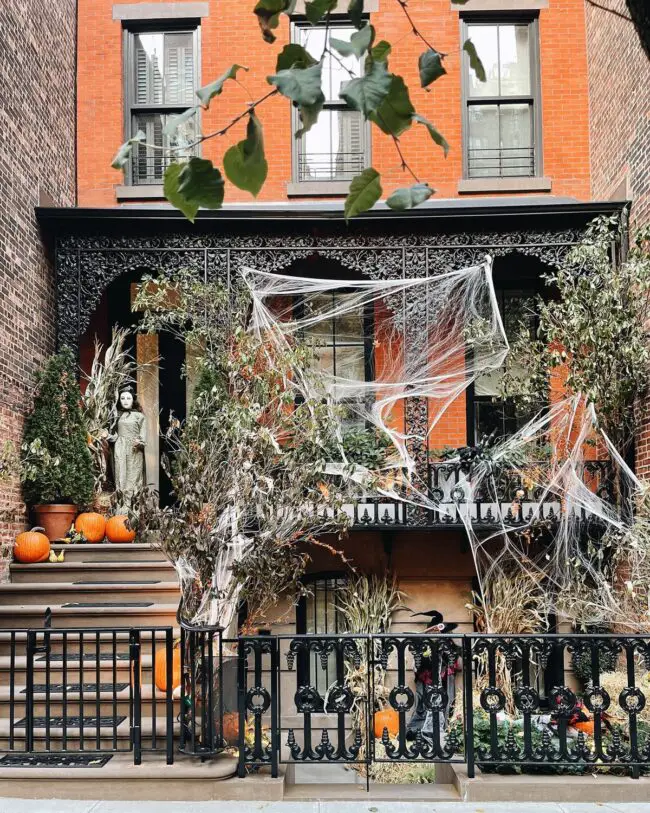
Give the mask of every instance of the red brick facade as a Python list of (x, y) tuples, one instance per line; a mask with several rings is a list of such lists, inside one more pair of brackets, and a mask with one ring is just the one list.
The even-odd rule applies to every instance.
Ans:
[[(24, 411), (29, 404), (34, 372), (54, 345), (54, 287), (52, 266), (44, 255), (34, 214), (40, 195), (59, 205), (75, 205), (75, 74), (75, 0), (4, 0), (0, 5), (0, 52), (3, 56), (0, 75), (0, 148), (3, 158), (0, 166), (0, 365), (0, 444), (10, 441), (20, 446)], [(15, 530), (23, 526), (24, 517), (18, 480), (0, 483), (0, 542), (4, 544), (13, 538)]]
[[(414, 171), (436, 189), (438, 198), (456, 197), (462, 173), (461, 125), (460, 14), (472, 7), (452, 6), (449, 0), (411, 0), (409, 10), (419, 27), (440, 51), (448, 54), (444, 64), (449, 74), (436, 81), (430, 94), (419, 88), (417, 61), (424, 45), (411, 33), (408, 21), (396, 0), (378, 0), (378, 10), (370, 15), (379, 39), (386, 38), (395, 46), (390, 58), (390, 69), (403, 76), (410, 89), (412, 101), (419, 113), (433, 121), (452, 146), (447, 160), (422, 127), (415, 127), (402, 137), (402, 146)], [(553, 0), (539, 14), (544, 176), (552, 181), (552, 194), (586, 200), (590, 196), (588, 102), (584, 0)], [(112, 156), (123, 139), (122, 22), (113, 18), (114, 0), (79, 0), (78, 138), (79, 204), (83, 206), (104, 206), (116, 204), (116, 187), (122, 183), (122, 173), (110, 168)], [(201, 85), (213, 80), (234, 63), (250, 66), (250, 72), (241, 76), (251, 98), (257, 98), (270, 89), (265, 77), (274, 72), (277, 54), (290, 35), (289, 22), (284, 16), (274, 46), (263, 43), (253, 10), (254, 0), (209, 0), (209, 15), (201, 20)], [(270, 166), (268, 179), (257, 200), (276, 201), (287, 198), (287, 184), (291, 179), (291, 141), (290, 102), (277, 96), (259, 108)], [(385, 193), (406, 182), (392, 140), (373, 127), (372, 164), (382, 174)], [(207, 133), (224, 125), (245, 108), (249, 97), (244, 89), (232, 82), (202, 118), (202, 131)], [(226, 138), (204, 143), (202, 154), (220, 166), (224, 151), (244, 134), (244, 123), (232, 129)], [(251, 201), (250, 195), (228, 186), (227, 201)], [(491, 6), (496, 9), (506, 5), (496, 1)]]
[[(632, 201), (630, 224), (632, 230), (650, 224), (650, 62), (642, 48), (632, 23), (606, 11), (587, 5), (587, 27), (589, 47), (589, 71), (592, 197), (598, 199), (628, 199)], [(639, 408), (640, 426), (636, 446), (637, 472), (644, 477), (650, 476), (650, 400), (646, 400)], [(609, 6), (622, 14), (627, 12), (625, 0), (611, 0)]]

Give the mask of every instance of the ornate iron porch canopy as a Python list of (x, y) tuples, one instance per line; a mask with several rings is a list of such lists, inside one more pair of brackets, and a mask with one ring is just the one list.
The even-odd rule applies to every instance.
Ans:
[(497, 258), (514, 252), (533, 257), (551, 266), (558, 264), (583, 234), (588, 222), (599, 214), (624, 216), (624, 203), (575, 203), (550, 198), (532, 201), (525, 199), (439, 202), (402, 216), (380, 208), (346, 226), (339, 205), (277, 204), (202, 212), (194, 228), (170, 207), (127, 207), (111, 209), (37, 209), (37, 217), (54, 252), (57, 296), (57, 343), (77, 347), (106, 288), (122, 274), (137, 271), (172, 271), (177, 268), (195, 269), (207, 280), (221, 279), (227, 286), (242, 265), (281, 273), (297, 260), (316, 255), (338, 262), (349, 271), (378, 280), (426, 276), (479, 263), (488, 252)]

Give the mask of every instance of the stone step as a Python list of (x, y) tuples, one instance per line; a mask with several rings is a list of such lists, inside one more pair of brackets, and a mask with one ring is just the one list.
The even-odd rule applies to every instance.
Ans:
[(152, 580), (152, 585), (140, 582), (132, 584), (122, 582), (110, 584), (104, 582), (90, 583), (91, 578), (86, 578), (77, 583), (51, 582), (19, 583), (0, 585), (0, 606), (10, 606), (35, 604), (40, 605), (65, 605), (70, 603), (125, 602), (143, 602), (147, 601), (165, 604), (178, 603), (180, 596), (178, 584), (174, 582)]
[(167, 765), (164, 754), (143, 754), (143, 765), (134, 766), (132, 752), (113, 754), (105, 763), (92, 755), (94, 763), (86, 767), (34, 767), (23, 754), (10, 754), (12, 761), (24, 762), (25, 767), (0, 767), (0, 797), (34, 799), (65, 799), (123, 801), (210, 801), (216, 799), (231, 800), (236, 799), (270, 801), (283, 799), (284, 775), (274, 780), (264, 771), (252, 774), (242, 780), (232, 777), (237, 767), (237, 758), (224, 754), (206, 761), (181, 755), (176, 751), (173, 765)]
[[(53, 604), (49, 605), (44, 604), (0, 606), (0, 629), (26, 629), (42, 626), (48, 605), (52, 615), (52, 626), (59, 629), (64, 628), (96, 627), (119, 628), (167, 626), (175, 623), (178, 603), (161, 603), (147, 602), (148, 606), (124, 606), (125, 602), (121, 602), (121, 606), (72, 607)], [(118, 601), (111, 604), (120, 604)]]
[(157, 580), (168, 582), (177, 582), (176, 572), (171, 564), (166, 561), (155, 562), (141, 561), (115, 561), (105, 562), (70, 560), (66, 553), (66, 560), (61, 563), (40, 563), (27, 565), (14, 563), (10, 566), (11, 584), (34, 584), (44, 582), (50, 583), (55, 582), (73, 583), (80, 581), (99, 581), (129, 583), (140, 580), (142, 581)]
[[(98, 637), (95, 631), (83, 631), (84, 627), (78, 627), (66, 633), (65, 638), (68, 665), (73, 666), (77, 662), (81, 644), (81, 635), (83, 634), (84, 663), (94, 661), (97, 648)], [(152, 637), (156, 643), (156, 649), (164, 648), (165, 643), (166, 627), (172, 628), (174, 640), (180, 638), (180, 629), (175, 627), (175, 618), (167, 623), (161, 621), (140, 633), (141, 650), (143, 657), (152, 651)], [(57, 660), (56, 656), (62, 654), (64, 646), (63, 629), (53, 629), (49, 638), (51, 657), (51, 665), (53, 669)], [(105, 631), (99, 630), (99, 652), (102, 660), (113, 655), (113, 635), (110, 629)], [(5, 664), (10, 660), (12, 644), (12, 631), (0, 629), (0, 656)], [(27, 631), (14, 631), (13, 636), (14, 653), (17, 660), (26, 655)], [(115, 650), (119, 655), (128, 656), (129, 650), (129, 633), (127, 629), (115, 632)], [(42, 647), (44, 640), (43, 629), (34, 629), (37, 634), (37, 645)], [(45, 662), (45, 655), (38, 652), (35, 656), (35, 665)], [(39, 621), (42, 628), (42, 617)]]
[(147, 561), (168, 562), (162, 551), (149, 544), (132, 543), (128, 544), (112, 544), (108, 543), (90, 544), (76, 544), (54, 543), (51, 547), (57, 554), (64, 549), (66, 561), (81, 561), (86, 562), (97, 561), (118, 562)]
[[(55, 654), (49, 661), (49, 679), (51, 683), (74, 683), (96, 681), (98, 666), (100, 683), (130, 683), (130, 663), (127, 650), (121, 648), (115, 661), (110, 653), (104, 653), (107, 659), (96, 660), (94, 656), (84, 659), (83, 670), (79, 668), (80, 664), (78, 658), (68, 658), (65, 670), (62, 660), (56, 659)], [(24, 685), (26, 681), (27, 659), (23, 653), (14, 657), (13, 666), (10, 656), (0, 656), (0, 687), (10, 686), (10, 673), (13, 671), (15, 685)], [(48, 680), (47, 676), (48, 662), (38, 653), (33, 661), (34, 684), (45, 684)], [(152, 655), (144, 652), (141, 656), (141, 666), (142, 684), (150, 684), (152, 680)], [(160, 642), (156, 649), (159, 656), (165, 651), (164, 642)]]
[[(84, 716), (95, 715), (107, 716), (116, 715), (129, 717), (132, 702), (129, 678), (116, 684), (109, 682), (100, 684), (100, 693), (96, 691), (95, 675), (90, 679), (84, 675), (84, 685), (83, 698), (79, 690), (79, 685), (69, 679), (67, 692), (60, 691), (55, 679), (51, 677), (49, 697), (46, 692), (40, 690), (43, 684), (36, 680), (33, 705), (35, 717), (52, 717), (81, 715), (82, 707)], [(141, 707), (143, 716), (153, 716), (154, 706), (157, 717), (166, 713), (166, 693), (161, 691), (143, 675), (141, 687)], [(14, 717), (15, 721), (25, 716), (26, 686), (16, 685), (13, 692)], [(0, 687), (0, 720), (10, 717), (12, 695), (9, 687)], [(179, 700), (174, 700), (175, 709), (174, 718), (178, 712)], [(114, 698), (112, 686), (116, 687)]]

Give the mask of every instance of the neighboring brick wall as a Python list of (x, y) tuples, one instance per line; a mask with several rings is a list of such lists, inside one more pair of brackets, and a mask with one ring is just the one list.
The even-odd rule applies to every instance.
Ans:
[[(632, 202), (630, 227), (632, 231), (650, 223), (650, 62), (642, 48), (632, 23), (588, 4), (586, 14), (589, 48), (589, 69), (592, 195), (596, 199), (629, 198)], [(643, 477), (650, 477), (650, 397), (639, 405), (639, 429), (636, 445), (637, 472)], [(627, 13), (625, 0), (609, 0), (609, 6), (623, 14)]]
[[(395, 45), (389, 61), (391, 69), (405, 78), (416, 110), (434, 122), (452, 146), (447, 160), (422, 127), (414, 127), (402, 137), (402, 146), (415, 172), (436, 187), (438, 197), (457, 197), (457, 185), (462, 176), (460, 46), (459, 6), (453, 8), (448, 0), (413, 0), (408, 8), (421, 29), (439, 50), (448, 54), (445, 64), (448, 74), (434, 84), (429, 94), (419, 87), (417, 60), (424, 46), (412, 33), (397, 0), (379, 0), (379, 11), (370, 15), (379, 39), (385, 37)], [(587, 78), (584, 0), (554, 0), (540, 14), (544, 173), (553, 180), (552, 193), (588, 200), (590, 189)], [(116, 204), (115, 187), (122, 182), (122, 173), (110, 168), (111, 158), (123, 139), (121, 22), (112, 20), (113, 0), (80, 0), (79, 41), (79, 141), (79, 203), (83, 206), (102, 206)], [(210, 15), (201, 21), (201, 82), (206, 84), (235, 62), (251, 67), (241, 79), (254, 99), (269, 89), (265, 76), (274, 72), (277, 53), (289, 36), (289, 21), (283, 16), (276, 45), (264, 44), (253, 10), (255, 0), (209, 0)], [(257, 200), (286, 200), (286, 185), (291, 179), (290, 103), (278, 96), (259, 108), (270, 166), (268, 179)], [(410, 181), (402, 171), (391, 139), (373, 128), (372, 163), (382, 174), (385, 194)], [(204, 133), (221, 127), (244, 109), (249, 98), (243, 88), (231, 82), (201, 121)], [(232, 128), (227, 138), (204, 143), (203, 155), (221, 165), (223, 153), (233, 141), (243, 138), (245, 123)], [(228, 185), (228, 201), (252, 201), (251, 196)]]
[[(0, 313), (0, 444), (10, 441), (19, 446), (21, 439), (23, 417), (30, 401), (34, 375), (42, 360), (54, 347), (54, 284), (52, 267), (44, 254), (34, 214), (40, 191), (59, 205), (75, 205), (75, 0), (3, 0), (0, 4), (0, 52), (3, 56), (0, 74)], [(0, 484), (0, 543), (6, 544), (24, 524), (24, 511), (17, 479)]]

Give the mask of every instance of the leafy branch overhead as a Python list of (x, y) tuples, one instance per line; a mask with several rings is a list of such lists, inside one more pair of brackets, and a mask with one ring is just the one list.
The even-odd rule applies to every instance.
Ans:
[[(348, 0), (347, 15), (356, 30), (347, 40), (327, 35), (322, 53), (311, 53), (300, 43), (287, 43), (277, 54), (275, 73), (265, 77), (272, 90), (255, 100), (221, 129), (205, 134), (200, 132), (200, 114), (225, 92), (229, 82), (241, 83), (238, 76), (250, 69), (234, 63), (217, 78), (197, 91), (197, 104), (168, 120), (163, 129), (163, 144), (147, 143), (145, 133), (140, 131), (120, 146), (111, 166), (126, 170), (133, 159), (159, 155), (167, 165), (162, 186), (167, 200), (193, 222), (200, 208), (221, 209), (225, 195), (225, 178), (236, 187), (257, 196), (265, 183), (269, 169), (264, 147), (263, 124), (257, 110), (272, 96), (283, 96), (296, 108), (301, 124), (294, 135), (298, 140), (317, 123), (326, 101), (323, 85), (326, 59), (332, 60), (349, 74), (349, 80), (341, 84), (339, 99), (344, 109), (356, 111), (393, 141), (402, 170), (408, 173), (415, 183), (392, 191), (385, 202), (396, 211), (414, 208), (430, 198), (434, 191), (431, 185), (418, 177), (409, 164), (400, 139), (415, 124), (422, 124), (446, 158), (450, 148), (444, 136), (431, 121), (416, 110), (407, 84), (403, 77), (390, 71), (389, 62), (393, 47), (385, 38), (376, 43), (376, 31), (363, 10), (363, 0)], [(429, 94), (433, 84), (447, 73), (444, 63), (447, 55), (434, 47), (414, 20), (406, 0), (394, 0), (407, 18), (413, 35), (425, 46), (417, 64), (420, 88)], [(383, 194), (380, 175), (374, 168), (367, 168), (351, 181), (349, 194), (345, 204), (346, 220), (372, 208)], [(296, 0), (257, 0), (253, 8), (265, 43), (275, 43), (277, 28), (296, 11)], [(247, 121), (245, 137), (226, 150), (223, 159), (223, 173), (209, 160), (196, 156), (197, 147), (203, 142), (225, 134), (243, 120)], [(330, 14), (340, 11), (338, 0), (305, 0), (304, 13), (308, 23), (324, 25), (330, 33)], [(485, 69), (471, 39), (463, 43), (460, 55), (479, 80), (486, 81)], [(358, 60), (363, 69), (355, 72), (349, 66)], [(459, 6), (467, 0), (451, 0)]]

